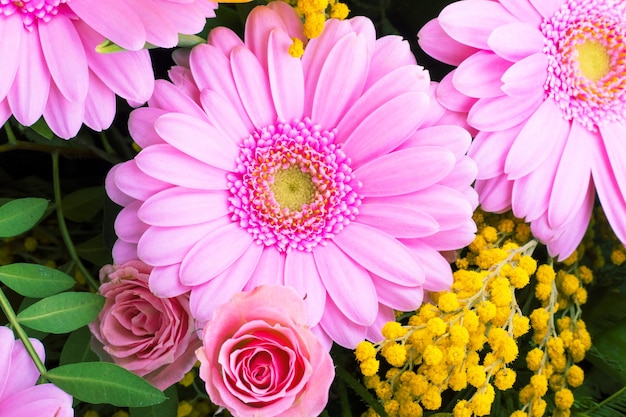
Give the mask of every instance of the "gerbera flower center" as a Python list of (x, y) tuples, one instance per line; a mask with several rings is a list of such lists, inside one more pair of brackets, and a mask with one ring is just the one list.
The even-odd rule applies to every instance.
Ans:
[(68, 2), (70, 0), (0, 0), (0, 15), (10, 16), (15, 13), (19, 13), (22, 18), (24, 26), (27, 30), (32, 31), (35, 21), (40, 20), (44, 22), (49, 22), (52, 17), (58, 14), (58, 9), (60, 4)]
[(310, 174), (302, 171), (299, 166), (293, 166), (286, 169), (281, 169), (276, 172), (274, 176), (274, 182), (270, 184), (270, 188), (274, 195), (276, 202), (283, 208), (287, 208), (292, 211), (301, 210), (303, 206), (309, 204), (313, 201), (315, 194), (315, 187)]
[(289, 123), (279, 122), (254, 132), (241, 146), (236, 170), (227, 177), (231, 194), (229, 201), (232, 219), (249, 232), (259, 244), (274, 246), (280, 251), (296, 250), (310, 251), (319, 244), (331, 239), (356, 217), (361, 200), (357, 193), (360, 183), (354, 179), (349, 160), (335, 141), (335, 132), (321, 129), (320, 125), (314, 125), (308, 118), (301, 121), (296, 120)]
[(590, 130), (595, 131), (598, 126), (613, 122), (623, 123), (626, 119), (626, 50), (624, 46), (626, 39), (626, 2), (617, 2), (613, 0), (570, 0), (565, 2), (555, 15), (543, 22), (541, 28), (545, 38), (544, 52), (550, 60), (545, 87), (547, 95), (555, 100), (563, 111), (566, 119), (575, 119)]

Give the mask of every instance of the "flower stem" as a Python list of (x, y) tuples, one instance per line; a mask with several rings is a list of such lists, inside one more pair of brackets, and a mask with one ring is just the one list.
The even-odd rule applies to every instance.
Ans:
[(35, 350), (26, 333), (18, 322), (17, 317), (8, 299), (0, 287), (0, 307), (4, 313), (12, 327), (17, 334), (19, 338), (23, 343), (26, 350), (32, 359), (39, 372), (43, 377), (47, 372), (45, 366), (41, 359)]
[(57, 216), (59, 226), (64, 242), (71, 257), (92, 288), (97, 291), (98, 288), (98, 284), (87, 269), (83, 264), (77, 254), (75, 247), (69, 234), (63, 213), (61, 194), (59, 172), (59, 151), (52, 152), (53, 170), (53, 182), (54, 194)]

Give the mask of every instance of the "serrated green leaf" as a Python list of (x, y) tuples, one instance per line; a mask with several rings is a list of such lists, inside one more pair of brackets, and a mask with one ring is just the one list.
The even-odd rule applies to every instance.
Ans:
[(131, 417), (176, 417), (178, 410), (178, 394), (176, 385), (172, 385), (163, 392), (167, 398), (167, 400), (160, 404), (147, 407), (131, 407), (129, 410)]
[(41, 265), (25, 263), (16, 263), (3, 266), (0, 266), (0, 281), (17, 293), (26, 297), (38, 298), (42, 298), (57, 294), (73, 287), (75, 283), (74, 279), (68, 275), (58, 270)]
[(71, 333), (65, 343), (61, 352), (59, 363), (62, 365), (86, 362), (93, 362), (98, 360), (97, 355), (90, 349), (91, 333), (88, 327), (84, 326)]
[(102, 209), (104, 202), (104, 188), (100, 186), (80, 189), (65, 196), (62, 200), (63, 213), (66, 218), (72, 221), (79, 222), (83, 222), (91, 219)]
[(34, 304), (18, 314), (17, 316), (19, 324), (38, 330), (58, 334), (67, 333), (75, 330), (87, 324), (95, 319), (104, 304), (104, 298), (100, 295), (92, 293), (66, 292), (45, 298)]
[(0, 207), (0, 238), (14, 237), (27, 231), (37, 224), (43, 215), (48, 205), (48, 200), (40, 198), (22, 198), (13, 200), (5, 204)]
[(92, 404), (98, 404), (105, 403), (120, 407), (144, 407), (161, 403), (166, 400), (166, 396), (159, 390), (140, 377), (112, 363), (102, 362), (86, 362), (80, 363), (63, 365), (49, 371), (44, 375), (47, 379), (77, 399)]
[(111, 250), (106, 247), (103, 234), (100, 234), (76, 246), (76, 251), (79, 257), (100, 266), (112, 263), (112, 259)]

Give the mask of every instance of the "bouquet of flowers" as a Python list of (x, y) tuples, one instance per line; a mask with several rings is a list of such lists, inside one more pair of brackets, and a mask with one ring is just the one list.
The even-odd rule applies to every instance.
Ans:
[(622, 0), (232, 0), (218, 3), (206, 0), (0, 0), (0, 199), (0, 416), (62, 417), (299, 417), (544, 416), (617, 417), (626, 415), (626, 80), (626, 2)]

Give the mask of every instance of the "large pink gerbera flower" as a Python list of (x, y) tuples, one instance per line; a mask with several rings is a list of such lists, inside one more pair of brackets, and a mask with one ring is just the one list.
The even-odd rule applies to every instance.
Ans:
[(476, 172), (473, 162), (464, 155), (471, 138), (462, 127), (435, 124), (444, 109), (430, 105), (428, 73), (416, 65), (407, 43), (393, 36), (376, 40), (372, 22), (364, 18), (328, 21), (322, 35), (310, 41), (301, 59), (287, 53), (294, 37), (302, 37), (302, 25), (293, 9), (280, 1), (254, 9), (247, 20), (245, 43), (226, 27), (212, 30), (207, 44), (194, 47), (189, 56), (177, 55), (180, 64), (169, 72), (174, 84), (158, 81), (149, 107), (133, 111), (129, 124), (131, 135), (143, 149), (134, 159), (114, 167), (107, 177), (107, 190), (112, 199), (125, 207), (116, 219), (117, 242), (113, 252), (117, 263), (136, 256), (154, 267), (148, 284), (156, 294), (167, 297), (191, 290), (190, 303), (193, 316), (202, 321), (210, 319), (215, 308), (236, 293), (269, 283), (293, 286), (305, 300), (310, 322), (324, 341), (332, 339), (345, 346), (354, 346), (365, 337), (379, 338), (383, 323), (394, 318), (393, 309), (409, 311), (420, 305), (423, 290), (442, 290), (451, 284), (451, 268), (439, 252), (457, 249), (471, 242), (476, 227), (470, 218), (477, 200), (471, 185)]
[(626, 2), (617, 0), (480, 0), (456, 2), (445, 8), (438, 18), (428, 23), (419, 33), (420, 45), (434, 57), (459, 67), (442, 81), (439, 95), (444, 106), (457, 111), (469, 111), (468, 123), (479, 130), (468, 154), (477, 162), (479, 169), (476, 186), (483, 208), (489, 211), (501, 211), (512, 207), (514, 214), (530, 221), (533, 233), (547, 244), (551, 255), (563, 258), (572, 253), (580, 242), (590, 219), (596, 191), (613, 229), (622, 242), (626, 242), (626, 163)]
[[(203, 0), (138, 0), (134, 1), (110, 0), (0, 0), (0, 54), (2, 61), (0, 68), (0, 124), (5, 122), (12, 113), (22, 125), (30, 125), (37, 121), (42, 115), (54, 133), (63, 138), (74, 137), (83, 123), (97, 131), (109, 127), (115, 114), (115, 93), (133, 102), (145, 102), (153, 92), (154, 77), (148, 52), (140, 49), (148, 42), (161, 46), (170, 47), (176, 44), (178, 32), (195, 33), (203, 29), (206, 17), (213, 15), (214, 3)], [(106, 37), (128, 49), (137, 51), (99, 55), (95, 49)]]

